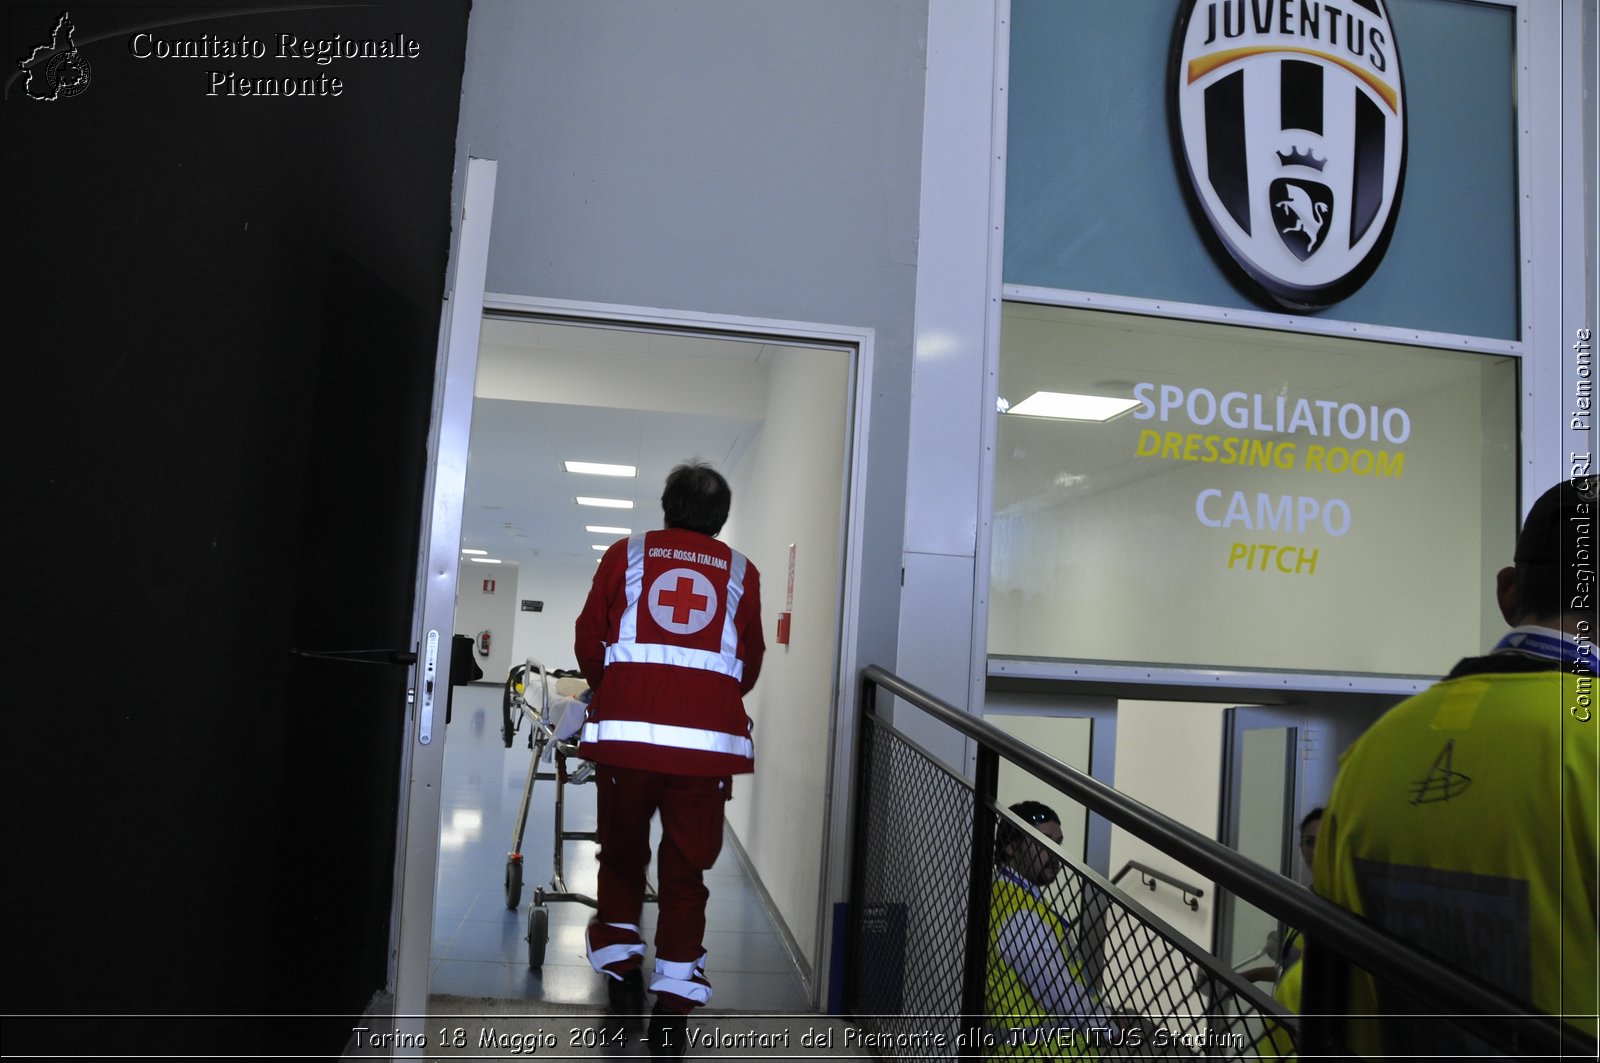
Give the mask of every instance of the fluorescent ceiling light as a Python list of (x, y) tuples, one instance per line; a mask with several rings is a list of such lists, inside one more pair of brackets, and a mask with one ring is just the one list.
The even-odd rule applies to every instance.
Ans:
[(1008, 409), (1007, 413), (1017, 415), (1092, 422), (1105, 422), (1140, 405), (1136, 399), (1039, 391)]
[(568, 472), (593, 475), (627, 477), (633, 477), (637, 475), (637, 467), (629, 465), (583, 462), (567, 460), (563, 465)]
[(592, 544), (592, 549), (603, 552), (609, 548), (609, 544)]
[(474, 563), (497, 564), (503, 563), (500, 559), (496, 559), (484, 557), (472, 557), (468, 559)]
[(462, 548), (461, 553), (464, 555), (476, 555), (480, 556), (487, 555), (488, 551), (480, 549)]
[(621, 536), (628, 536), (632, 534), (632, 529), (630, 528), (590, 525), (586, 525), (584, 529), (588, 532), (598, 534), (613, 534)]
[(579, 505), (626, 509), (633, 509), (634, 503), (630, 500), (607, 498), (577, 496), (576, 500)]

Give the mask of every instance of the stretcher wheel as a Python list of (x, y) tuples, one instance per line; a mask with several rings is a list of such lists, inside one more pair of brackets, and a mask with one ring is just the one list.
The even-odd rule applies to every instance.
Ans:
[(549, 913), (547, 908), (539, 907), (530, 907), (528, 938), (529, 952), (529, 968), (535, 970), (542, 968), (548, 939), (548, 923)]
[(519, 905), (523, 882), (523, 868), (521, 858), (512, 855), (507, 861), (504, 881), (506, 906), (508, 910), (515, 911)]

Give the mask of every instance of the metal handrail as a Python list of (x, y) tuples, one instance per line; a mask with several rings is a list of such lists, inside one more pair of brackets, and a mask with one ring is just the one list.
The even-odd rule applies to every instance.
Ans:
[[(1206, 895), (1203, 889), (1184, 882), (1164, 872), (1139, 862), (1130, 860), (1111, 879), (1112, 885), (1120, 884), (1121, 879), (1131, 870), (1139, 872), (1142, 884), (1147, 885), (1152, 892), (1156, 887), (1156, 882), (1160, 881), (1179, 889), (1184, 895), (1184, 900), (1192, 910), (1198, 910), (1198, 899)], [(1150, 879), (1147, 883), (1146, 876)]]
[[(1424, 1006), (1433, 1008), (1496, 1047), (1520, 1055), (1595, 1055), (1595, 1041), (1569, 1025), (1393, 937), (1375, 925), (1251, 861), (1218, 842), (1164, 816), (1140, 802), (930, 694), (875, 664), (862, 669), (862, 681), (878, 686), (1025, 769), (1123, 830), (1161, 850), (1249, 903), (1287, 921), (1320, 947), (1324, 944), (1381, 980), (1401, 985)], [(1527, 1019), (1510, 1030), (1493, 1019), (1509, 1016)]]

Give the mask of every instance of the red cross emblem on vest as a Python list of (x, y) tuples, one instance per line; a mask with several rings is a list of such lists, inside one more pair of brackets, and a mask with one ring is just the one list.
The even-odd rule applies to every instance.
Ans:
[(705, 628), (716, 613), (718, 599), (716, 589), (705, 575), (693, 569), (675, 568), (660, 575), (652, 582), (647, 598), (650, 614), (655, 623), (665, 630), (678, 634), (693, 634)]
[(657, 599), (658, 604), (671, 609), (673, 624), (685, 624), (694, 612), (704, 610), (709, 603), (709, 598), (694, 592), (694, 580), (687, 576), (679, 576), (674, 590), (661, 592)]

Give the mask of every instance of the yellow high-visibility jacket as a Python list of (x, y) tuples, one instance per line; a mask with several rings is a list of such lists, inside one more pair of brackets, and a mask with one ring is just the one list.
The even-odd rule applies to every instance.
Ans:
[[(1272, 994), (1273, 998), (1288, 1010), (1297, 1013), (1301, 1010), (1302, 956), (1297, 953), (1291, 961), (1280, 963)], [(1273, 1020), (1255, 1046), (1260, 1058), (1297, 1059), (1291, 1033)], [(1298, 931), (1291, 928), (1286, 930), (1279, 954), (1285, 954), (1292, 948), (1299, 949), (1302, 943)]]
[[(1600, 722), (1584, 704), (1594, 698), (1593, 681), (1555, 662), (1540, 671), (1490, 658), (1462, 662), (1451, 678), (1393, 708), (1346, 752), (1323, 821), (1313, 874), (1316, 891), (1550, 1014), (1558, 1015), (1592, 1036), (1596, 1033), (1597, 794), (1600, 790)], [(1352, 1029), (1353, 1047), (1365, 1054), (1449, 1054), (1437, 1023), (1417, 1027), (1416, 1045), (1406, 1044), (1408, 1023), (1390, 1023), (1383, 1043), (1370, 1023)], [(1381, 992), (1359, 971), (1351, 984), (1349, 1009), (1353, 1014), (1411, 1011), (1391, 986)]]
[(1071, 957), (1068, 929), (1058, 915), (1040, 899), (1037, 889), (1004, 869), (992, 887), (985, 1003), (996, 1043), (986, 1050), (991, 1057), (1098, 1059), (1101, 1053), (1091, 1039), (1090, 1026), (1105, 1026), (1105, 1020), (1094, 1014), (1095, 1000), (1083, 977), (1082, 965)]

